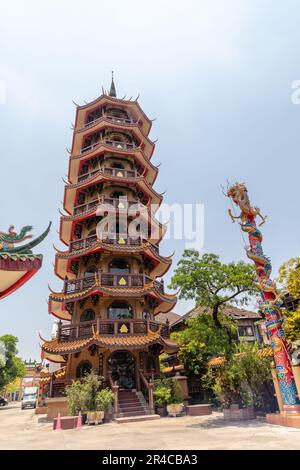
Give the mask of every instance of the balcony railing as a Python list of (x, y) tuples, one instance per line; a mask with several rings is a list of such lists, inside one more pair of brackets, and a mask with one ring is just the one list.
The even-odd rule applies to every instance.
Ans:
[(150, 332), (157, 332), (161, 328), (160, 333), (162, 337), (169, 338), (169, 326), (166, 324), (161, 324), (157, 322), (148, 320), (136, 319), (106, 320), (101, 320), (99, 317), (97, 320), (72, 324), (60, 324), (58, 327), (57, 336), (58, 342), (62, 343), (63, 342), (73, 341), (77, 339), (82, 339), (90, 337), (97, 330), (100, 335), (128, 336), (133, 335), (144, 335)]
[(92, 144), (81, 149), (80, 153), (83, 154), (92, 150), (93, 150), (98, 147), (102, 144), (107, 145), (114, 148), (126, 150), (131, 150), (136, 148), (136, 147), (135, 143), (131, 143), (118, 141), (108, 140), (110, 139), (105, 139)]
[(107, 198), (103, 197), (101, 198), (95, 199), (87, 203), (74, 206), (74, 215), (82, 214), (96, 208), (102, 204), (107, 204), (108, 206), (112, 206), (116, 209), (128, 209), (133, 206), (137, 206), (138, 211), (147, 210), (147, 207), (138, 199), (131, 201), (126, 198)]
[(106, 119), (111, 121), (117, 124), (126, 124), (130, 125), (136, 122), (132, 119), (128, 118), (124, 118), (108, 115), (104, 114), (104, 115), (92, 121), (90, 121), (84, 124), (84, 127), (85, 129), (93, 126), (98, 122), (103, 119)]
[(74, 206), (74, 210), (73, 214), (76, 215), (82, 214), (86, 212), (88, 212), (94, 209), (96, 209), (99, 204), (99, 202), (98, 198), (87, 203)]
[(118, 177), (129, 178), (135, 178), (141, 175), (136, 171), (138, 170), (126, 170), (119, 168), (102, 167), (100, 168), (92, 171), (78, 176), (77, 183), (80, 183), (86, 181), (93, 178), (96, 174), (100, 172), (108, 176)]
[[(126, 234), (114, 233), (116, 234), (109, 234), (102, 238), (102, 242), (108, 244), (116, 246), (140, 246), (144, 240), (140, 237), (130, 237)], [(91, 235), (91, 236), (84, 238), (76, 240), (70, 240), (70, 252), (80, 250), (87, 248), (91, 246), (97, 242), (97, 235)], [(159, 249), (158, 245), (152, 244), (153, 249), (158, 253)]]
[[(113, 287), (123, 289), (121, 288), (136, 287), (143, 287), (150, 283), (154, 282), (148, 275), (144, 274), (125, 274), (103, 273), (102, 271), (98, 271), (98, 272), (83, 278), (79, 278), (72, 280), (65, 280), (64, 285), (64, 293), (68, 294), (80, 292), (93, 286), (97, 283), (103, 287)], [(164, 286), (162, 281), (156, 281), (155, 279), (154, 284), (156, 289), (163, 294), (164, 292)]]

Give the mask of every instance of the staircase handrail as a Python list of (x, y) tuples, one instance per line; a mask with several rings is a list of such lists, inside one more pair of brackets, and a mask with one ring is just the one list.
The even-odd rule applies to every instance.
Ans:
[(111, 388), (113, 392), (115, 397), (114, 402), (114, 411), (115, 417), (117, 417), (119, 412), (118, 395), (119, 386), (113, 381), (112, 377), (111, 372), (108, 372), (108, 376), (110, 387)]
[(146, 388), (148, 393), (149, 405), (150, 414), (154, 414), (154, 400), (153, 391), (154, 385), (152, 382), (148, 382), (144, 375), (142, 370), (139, 371), (140, 377), (141, 379)]

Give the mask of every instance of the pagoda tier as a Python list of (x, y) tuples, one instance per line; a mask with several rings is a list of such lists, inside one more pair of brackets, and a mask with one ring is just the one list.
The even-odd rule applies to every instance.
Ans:
[(93, 170), (98, 167), (99, 163), (105, 163), (112, 158), (121, 158), (125, 162), (129, 162), (132, 168), (136, 169), (138, 173), (142, 174), (151, 186), (155, 182), (158, 172), (158, 168), (153, 165), (145, 156), (143, 152), (137, 149), (125, 156), (123, 149), (117, 148), (112, 149), (107, 146), (101, 144), (99, 147), (91, 152), (76, 156), (70, 156), (69, 173), (68, 178), (70, 183), (73, 184), (84, 178), (85, 173)]
[(150, 269), (149, 274), (153, 277), (161, 277), (166, 273), (171, 265), (172, 261), (172, 257), (162, 257), (159, 253), (157, 245), (153, 245), (149, 241), (145, 240), (127, 237), (125, 238), (118, 236), (107, 238), (101, 241), (97, 239), (97, 235), (92, 235), (88, 237), (76, 240), (70, 244), (70, 251), (57, 251), (55, 259), (55, 274), (63, 280), (66, 276), (70, 279), (77, 277), (74, 271), (74, 264), (79, 262), (80, 258), (88, 256), (94, 253), (115, 254), (133, 254), (137, 260), (141, 260), (148, 264)]
[(105, 166), (84, 175), (84, 179), (74, 184), (69, 184), (65, 186), (64, 206), (64, 210), (71, 215), (74, 211), (75, 201), (79, 201), (81, 195), (95, 193), (100, 187), (103, 191), (103, 197), (109, 199), (109, 194), (113, 185), (122, 188), (127, 188), (129, 194), (132, 187), (139, 196), (139, 198), (145, 205), (150, 204), (159, 207), (162, 201), (163, 196), (155, 192), (151, 186), (143, 176), (139, 176), (135, 170), (126, 170), (119, 168), (113, 168)]
[[(93, 197), (89, 201), (78, 205), (74, 209), (74, 215), (68, 215), (62, 214), (60, 222), (60, 238), (63, 243), (67, 245), (72, 244), (73, 240), (78, 240), (82, 233), (86, 233), (86, 238), (89, 237), (91, 231), (96, 230), (97, 224), (105, 213), (111, 211), (121, 212), (127, 206), (128, 217), (131, 221), (136, 214), (139, 207), (141, 208), (139, 215), (143, 221), (148, 224), (148, 241), (154, 244), (161, 241), (167, 230), (167, 225), (157, 221), (151, 212), (151, 208), (140, 204), (140, 202), (135, 196), (125, 202), (121, 199), (115, 198)], [(131, 214), (131, 207), (133, 210), (133, 214)]]
[[(77, 106), (73, 138), (63, 205), (68, 215), (62, 214), (60, 225), (60, 240), (69, 247), (66, 251), (57, 250), (55, 261), (55, 274), (65, 282), (61, 292), (51, 292), (49, 299), (49, 313), (60, 319), (55, 337), (50, 340), (43, 340), (42, 348), (44, 357), (55, 362), (65, 362), (65, 383), (82, 376), (92, 369), (104, 377), (113, 388), (144, 390), (148, 375), (159, 374), (159, 356), (160, 352), (175, 353), (179, 347), (169, 339), (169, 327), (155, 321), (156, 314), (169, 312), (176, 304), (176, 296), (165, 293), (163, 280), (157, 279), (166, 273), (171, 264), (171, 257), (163, 257), (159, 251), (159, 243), (167, 228), (155, 219), (155, 214), (163, 199), (152, 187), (159, 170), (150, 162), (155, 145), (149, 138), (151, 123), (136, 101), (116, 99), (113, 81), (110, 95), (103, 94), (100, 98), (84, 106)], [(114, 220), (114, 230), (102, 231), (98, 228), (106, 225), (108, 220)], [(133, 236), (131, 227), (138, 227), (137, 235)], [(56, 390), (61, 390), (56, 379)]]

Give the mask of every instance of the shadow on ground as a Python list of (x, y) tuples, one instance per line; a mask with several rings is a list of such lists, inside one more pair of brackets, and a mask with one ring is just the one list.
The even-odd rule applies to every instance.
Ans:
[(228, 421), (221, 417), (214, 417), (216, 418), (208, 419), (196, 424), (187, 425), (187, 427), (194, 428), (201, 428), (205, 429), (216, 428), (234, 427), (241, 428), (252, 428), (265, 427), (267, 424), (265, 418), (257, 418), (252, 420), (234, 421)]

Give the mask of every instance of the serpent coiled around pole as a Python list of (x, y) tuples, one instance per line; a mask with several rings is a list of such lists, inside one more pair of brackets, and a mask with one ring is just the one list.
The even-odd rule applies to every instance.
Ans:
[(246, 249), (247, 256), (254, 262), (256, 274), (254, 281), (261, 293), (261, 300), (259, 304), (259, 309), (265, 320), (265, 324), (267, 332), (274, 354), (274, 360), (283, 403), (287, 407), (300, 404), (292, 368), (292, 364), (285, 337), (282, 325), (283, 320), (281, 310), (281, 302), (278, 296), (276, 285), (270, 278), (272, 268), (270, 260), (264, 255), (262, 247), (262, 236), (261, 232), (256, 224), (256, 217), (260, 217), (262, 221), (260, 225), (265, 222), (265, 218), (261, 216), (260, 211), (257, 207), (252, 207), (248, 197), (247, 189), (244, 183), (237, 183), (228, 188), (227, 195), (241, 210), (241, 213), (237, 218), (228, 210), (232, 220), (239, 219), (242, 231), (248, 235), (249, 245)]

